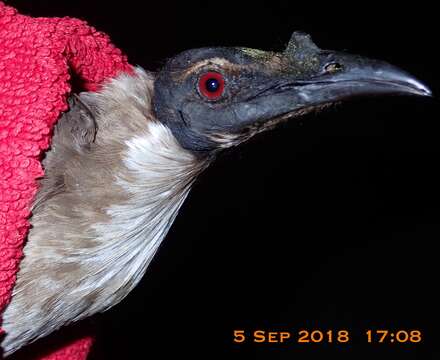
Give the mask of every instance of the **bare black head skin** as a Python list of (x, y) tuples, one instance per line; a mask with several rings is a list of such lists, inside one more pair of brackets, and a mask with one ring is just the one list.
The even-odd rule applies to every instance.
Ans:
[(121, 301), (141, 279), (198, 175), (209, 165), (219, 151), (236, 145), (277, 123), (355, 96), (390, 94), (430, 95), (430, 91), (412, 76), (386, 63), (343, 53), (319, 49), (305, 33), (294, 33), (285, 51), (280, 53), (241, 48), (205, 48), (187, 51), (173, 58), (156, 74), (139, 68), (110, 80), (99, 92), (82, 93), (70, 99), (70, 110), (59, 119), (55, 127), (50, 150), (45, 155), (43, 162), (45, 173), (32, 207), (31, 227), (10, 303), (2, 315), (5, 336), (0, 342), (6, 356), (67, 324), (106, 310)]
[(184, 148), (200, 153), (211, 153), (242, 141), (280, 120), (294, 117), (329, 104), (357, 96), (391, 94), (431, 95), (429, 89), (409, 74), (387, 63), (344, 53), (319, 49), (312, 41), (309, 35), (299, 32), (294, 32), (284, 53), (276, 53), (244, 48), (204, 48), (186, 51), (171, 59), (159, 73), (155, 83), (154, 106), (158, 119), (167, 125)]

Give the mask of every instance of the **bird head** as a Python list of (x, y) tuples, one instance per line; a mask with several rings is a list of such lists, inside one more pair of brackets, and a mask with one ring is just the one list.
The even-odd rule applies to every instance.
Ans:
[(157, 75), (154, 87), (154, 107), (158, 120), (167, 125), (184, 148), (202, 154), (214, 153), (221, 149), (236, 145), (257, 133), (263, 131), (284, 120), (295, 118), (308, 112), (318, 110), (330, 104), (354, 97), (391, 94), (404, 94), (424, 96), (430, 96), (431, 92), (425, 85), (403, 70), (384, 62), (342, 52), (323, 50), (316, 46), (309, 35), (299, 32), (294, 32), (284, 52), (268, 52), (246, 48), (203, 48), (186, 51), (169, 60)]

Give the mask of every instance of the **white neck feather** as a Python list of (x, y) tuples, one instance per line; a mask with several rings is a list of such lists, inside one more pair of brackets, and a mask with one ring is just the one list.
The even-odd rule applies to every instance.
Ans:
[[(139, 282), (168, 231), (189, 191), (192, 183), (205, 166), (189, 152), (182, 149), (168, 128), (157, 122), (150, 122), (144, 134), (134, 137), (126, 142), (127, 148), (123, 161), (128, 172), (117, 174), (117, 182), (129, 195), (129, 199), (126, 203), (114, 205), (108, 208), (107, 213), (112, 219), (109, 223), (94, 224), (94, 229), (101, 240), (102, 245), (96, 248), (90, 255), (91, 263), (101, 262), (101, 268), (96, 270), (100, 272), (102, 276), (95, 277), (103, 284), (107, 282), (116, 283), (119, 288), (124, 288), (124, 296)], [(114, 299), (109, 299), (109, 305), (114, 306)]]

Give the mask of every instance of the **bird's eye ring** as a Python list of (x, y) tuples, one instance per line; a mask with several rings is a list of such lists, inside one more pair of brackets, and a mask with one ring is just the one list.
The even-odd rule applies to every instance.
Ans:
[(220, 98), (224, 93), (225, 83), (223, 75), (217, 72), (211, 71), (203, 74), (199, 79), (198, 86), (200, 94), (206, 98), (210, 100), (216, 100)]
[(333, 73), (339, 71), (343, 69), (343, 66), (339, 63), (335, 62), (331, 62), (327, 64), (326, 64), (324, 68), (325, 71), (329, 73)]

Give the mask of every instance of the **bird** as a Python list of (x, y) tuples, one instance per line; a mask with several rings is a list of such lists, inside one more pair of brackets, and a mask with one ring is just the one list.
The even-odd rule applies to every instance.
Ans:
[(132, 73), (124, 73), (113, 79), (96, 92), (84, 92), (72, 95), (69, 100), (69, 110), (62, 115), (55, 127), (50, 148), (42, 161), (45, 171), (32, 207), (31, 226), (11, 300), (3, 315), (4, 338), (1, 343), (5, 357), (64, 326), (107, 310), (121, 301), (139, 283), (176, 217), (181, 206), (199, 175), (226, 149), (232, 148), (279, 124), (325, 108), (330, 105), (358, 96), (395, 95), (432, 96), (429, 88), (407, 72), (385, 62), (343, 52), (320, 49), (306, 32), (294, 32), (284, 50), (278, 52), (239, 47), (209, 47), (187, 50), (171, 58), (156, 72), (147, 71), (138, 66)]

